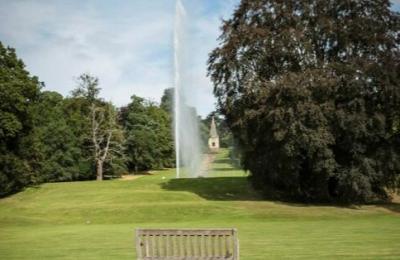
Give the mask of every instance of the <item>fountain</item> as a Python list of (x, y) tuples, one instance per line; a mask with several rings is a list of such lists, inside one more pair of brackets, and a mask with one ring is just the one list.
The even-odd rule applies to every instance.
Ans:
[(198, 177), (200, 174), (201, 156), (200, 139), (197, 115), (194, 108), (189, 106), (188, 102), (189, 100), (188, 96), (190, 93), (190, 83), (188, 85), (187, 74), (185, 74), (185, 69), (187, 62), (185, 52), (185, 46), (183, 45), (185, 32), (185, 22), (186, 12), (181, 0), (176, 0), (176, 9), (174, 31), (174, 128), (176, 159), (176, 178), (185, 177)]

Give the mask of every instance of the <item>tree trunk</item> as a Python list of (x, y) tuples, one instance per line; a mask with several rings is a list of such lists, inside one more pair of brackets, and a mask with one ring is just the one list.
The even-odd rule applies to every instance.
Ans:
[(103, 179), (103, 161), (99, 160), (98, 160), (96, 164), (97, 164), (96, 167), (97, 176), (96, 180), (98, 181), (102, 181)]

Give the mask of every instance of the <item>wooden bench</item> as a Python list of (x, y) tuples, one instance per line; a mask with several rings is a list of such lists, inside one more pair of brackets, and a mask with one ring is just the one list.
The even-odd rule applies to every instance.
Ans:
[(141, 260), (145, 259), (164, 260), (178, 260), (194, 259), (198, 260), (205, 259), (221, 259), (239, 260), (239, 243), (236, 229), (136, 229), (136, 243), (137, 259)]

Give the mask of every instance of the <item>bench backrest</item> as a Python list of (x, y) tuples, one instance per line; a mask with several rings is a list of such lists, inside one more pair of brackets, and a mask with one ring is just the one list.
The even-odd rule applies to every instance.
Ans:
[(136, 243), (137, 259), (172, 259), (222, 259), (239, 260), (239, 243), (236, 229), (136, 229)]

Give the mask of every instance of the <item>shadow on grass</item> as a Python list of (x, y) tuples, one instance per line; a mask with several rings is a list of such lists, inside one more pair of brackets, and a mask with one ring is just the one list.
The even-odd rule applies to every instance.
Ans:
[(400, 203), (392, 202), (388, 202), (386, 203), (382, 203), (375, 205), (383, 208), (384, 208), (395, 213), (396, 213), (400, 214)]
[(217, 159), (213, 161), (213, 163), (218, 164), (231, 164), (231, 160), (229, 159)]
[(344, 208), (358, 209), (357, 206), (333, 204), (299, 202), (293, 199), (287, 199), (277, 193), (273, 192), (269, 194), (262, 194), (254, 190), (246, 177), (212, 177), (208, 178), (192, 178), (172, 179), (165, 183), (161, 183), (161, 187), (166, 190), (175, 191), (185, 191), (194, 193), (207, 200), (222, 201), (268, 201), (283, 205), (294, 207), (302, 207), (325, 206)]
[(192, 192), (208, 200), (220, 200), (224, 201), (233, 200), (243, 201), (262, 200), (262, 198), (257, 192), (253, 190), (245, 177), (214, 177), (210, 178), (192, 178), (172, 179), (165, 183), (161, 183), (161, 187), (166, 190), (177, 191), (185, 191)]
[(290, 197), (286, 197), (282, 194), (280, 195), (277, 193), (272, 191), (271, 193), (266, 194), (262, 195), (265, 200), (272, 201), (276, 203), (293, 207), (330, 207), (343, 208), (357, 210), (362, 210), (364, 206), (374, 206), (386, 209), (394, 213), (400, 214), (400, 203), (396, 202), (386, 201), (377, 201), (374, 203), (368, 203), (364, 204), (360, 203), (351, 204), (353, 203), (333, 202), (335, 201), (329, 202), (318, 202), (302, 201), (301, 199)]
[[(167, 182), (161, 184), (161, 187), (166, 190), (175, 191), (182, 191), (191, 192), (207, 200), (222, 201), (263, 201), (261, 200), (270, 201), (279, 204), (294, 207), (327, 207), (325, 206), (331, 207), (344, 208), (357, 210), (362, 209), (361, 205), (342, 204), (334, 203), (314, 203), (300, 202), (295, 200), (287, 199), (277, 195), (273, 196), (265, 194), (263, 196), (252, 188), (246, 177), (221, 177), (199, 178), (193, 178), (171, 179)], [(400, 214), (400, 203), (392, 202), (371, 204), (379, 207), (384, 208), (394, 213)]]
[(219, 167), (215, 167), (210, 170), (212, 171), (222, 172), (225, 171), (233, 171), (238, 170), (238, 169), (230, 167), (225, 167), (217, 168)]

